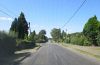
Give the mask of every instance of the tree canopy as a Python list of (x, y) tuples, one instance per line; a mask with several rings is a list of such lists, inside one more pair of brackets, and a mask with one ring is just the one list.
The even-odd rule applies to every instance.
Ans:
[(53, 28), (51, 32), (51, 35), (54, 41), (59, 42), (61, 38), (61, 30), (59, 29)]
[(23, 12), (22, 11), (20, 15), (17, 20), (17, 18), (15, 18), (15, 19), (12, 23), (10, 30), (18, 33), (18, 38), (23, 39), (26, 37), (24, 36), (28, 36), (28, 24), (26, 20)]
[(97, 46), (98, 45), (97, 42), (97, 37), (98, 33), (99, 23), (96, 16), (95, 16), (91, 18), (90, 18), (86, 24), (85, 25), (83, 31), (83, 33), (88, 40), (94, 45)]
[(17, 18), (15, 18), (11, 25), (10, 31), (18, 32), (17, 26), (18, 24)]

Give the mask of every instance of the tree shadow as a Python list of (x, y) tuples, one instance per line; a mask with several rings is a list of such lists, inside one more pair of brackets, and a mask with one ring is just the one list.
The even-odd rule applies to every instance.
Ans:
[(20, 65), (21, 62), (25, 59), (31, 55), (31, 53), (29, 52), (24, 52), (26, 53), (22, 53), (14, 54), (10, 56), (8, 56), (0, 57), (0, 65)]
[(25, 59), (31, 55), (31, 53), (29, 52), (25, 52), (27, 53), (23, 53), (15, 54), (16, 57), (13, 61), (13, 65), (20, 65), (21, 62)]

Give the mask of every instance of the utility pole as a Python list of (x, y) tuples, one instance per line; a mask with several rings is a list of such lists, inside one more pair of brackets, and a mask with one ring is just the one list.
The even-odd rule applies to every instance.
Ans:
[(68, 44), (68, 39), (67, 28), (66, 30), (66, 38)]
[(31, 35), (31, 33), (30, 22), (29, 23), (29, 31)]
[(70, 34), (68, 34), (68, 30), (66, 28), (66, 32), (67, 36), (66, 35), (68, 43), (70, 43)]

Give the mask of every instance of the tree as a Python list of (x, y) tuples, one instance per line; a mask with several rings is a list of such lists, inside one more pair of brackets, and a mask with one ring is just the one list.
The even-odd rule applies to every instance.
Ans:
[(83, 31), (84, 36), (90, 41), (93, 45), (98, 46), (97, 41), (98, 29), (99, 23), (96, 16), (95, 16), (91, 18), (90, 18), (86, 24), (85, 25)]
[(30, 34), (29, 39), (30, 41), (34, 41), (34, 43), (36, 39), (35, 38), (36, 34), (35, 30)]
[(97, 37), (97, 42), (100, 47), (100, 32)]
[(82, 32), (77, 32), (75, 33), (71, 33), (70, 36), (70, 43), (72, 44), (84, 46), (88, 46), (91, 45), (87, 40), (83, 34)]
[(25, 36), (28, 36), (28, 24), (25, 18), (24, 13), (21, 12), (20, 16), (18, 18), (18, 38), (24, 39)]
[(63, 43), (66, 39), (66, 32), (63, 30), (61, 34), (62, 40)]
[(23, 12), (22, 11), (19, 17), (18, 16), (18, 21), (16, 17), (12, 23), (10, 30), (11, 31), (13, 31), (18, 34), (18, 38), (23, 39), (28, 36), (28, 27), (29, 29), (28, 24), (26, 20)]
[(97, 42), (100, 47), (100, 21), (99, 24), (99, 29), (98, 31)]
[(51, 35), (52, 37), (55, 42), (60, 42), (61, 38), (61, 30), (59, 29), (54, 28), (53, 30), (52, 28)]
[(46, 31), (45, 30), (41, 30), (39, 33), (39, 34), (46, 35)]
[(17, 29), (17, 25), (18, 23), (17, 18), (15, 18), (11, 25), (10, 31), (12, 31), (17, 32), (18, 30)]
[(47, 37), (44, 35), (46, 35), (46, 31), (45, 30), (41, 30), (38, 35), (38, 42), (47, 42)]

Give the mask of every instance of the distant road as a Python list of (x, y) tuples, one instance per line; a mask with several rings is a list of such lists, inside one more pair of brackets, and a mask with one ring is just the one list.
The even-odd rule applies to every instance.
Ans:
[(30, 56), (21, 62), (19, 65), (100, 65), (100, 64), (96, 64), (98, 63), (81, 55), (75, 53), (69, 50), (55, 44), (43, 44), (45, 45), (41, 47), (36, 53), (32, 54), (30, 55), (32, 56)]

